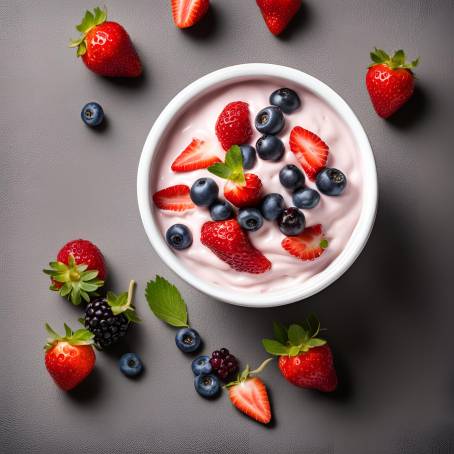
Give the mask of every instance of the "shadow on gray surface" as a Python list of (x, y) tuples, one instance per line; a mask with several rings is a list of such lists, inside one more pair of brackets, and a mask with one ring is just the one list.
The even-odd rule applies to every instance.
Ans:
[(95, 366), (91, 374), (81, 383), (74, 389), (64, 394), (71, 400), (76, 403), (92, 405), (96, 402), (97, 399), (101, 398), (103, 387), (103, 377), (100, 366)]
[(212, 2), (208, 11), (201, 21), (192, 27), (186, 29), (182, 29), (180, 33), (184, 33), (187, 37), (212, 45), (212, 40), (219, 31), (220, 24), (218, 19), (219, 15), (215, 5)]
[(283, 41), (288, 41), (292, 40), (295, 36), (307, 30), (313, 21), (313, 12), (310, 6), (305, 2), (303, 2), (299, 10), (295, 15), (287, 27), (277, 38)]
[(411, 128), (424, 119), (430, 112), (430, 101), (424, 86), (420, 86), (419, 82), (417, 82), (412, 98), (399, 110), (387, 120), (390, 125), (398, 129), (406, 130)]

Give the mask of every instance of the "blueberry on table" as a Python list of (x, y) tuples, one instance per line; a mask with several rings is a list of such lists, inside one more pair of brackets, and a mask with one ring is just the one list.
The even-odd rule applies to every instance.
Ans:
[(167, 230), (166, 235), (166, 240), (169, 245), (173, 248), (177, 250), (183, 250), (188, 248), (192, 245), (193, 239), (192, 234), (188, 227), (183, 224), (174, 224)]
[(310, 188), (300, 188), (294, 192), (292, 197), (294, 205), (299, 208), (304, 209), (311, 209), (318, 205), (319, 201), (320, 201), (320, 197), (319, 193), (315, 190)]
[(288, 164), (282, 168), (279, 174), (279, 179), (281, 184), (286, 188), (291, 190), (295, 190), (302, 187), (305, 182), (305, 178), (303, 172), (296, 166), (292, 164)]
[(346, 186), (347, 182), (347, 178), (340, 170), (333, 168), (324, 168), (317, 174), (316, 179), (316, 184), (319, 191), (326, 195), (333, 196), (337, 196), (341, 194), (344, 190)]
[(190, 197), (194, 204), (198, 206), (203, 206), (208, 207), (214, 202), (215, 202), (218, 196), (219, 190), (218, 186), (214, 180), (210, 178), (199, 178), (192, 186), (190, 192)]
[(182, 352), (186, 353), (190, 353), (195, 351), (199, 348), (201, 343), (201, 339), (199, 333), (195, 330), (191, 328), (183, 328), (178, 330), (176, 334), (175, 341), (177, 346)]
[(256, 151), (254, 147), (250, 145), (241, 145), (240, 148), (242, 154), (243, 164), (243, 169), (248, 170), (252, 169), (255, 166), (257, 158), (256, 155)]
[(194, 375), (206, 375), (211, 373), (213, 369), (212, 368), (210, 361), (210, 357), (206, 355), (201, 355), (196, 358), (192, 361), (192, 365), (191, 365)]
[(257, 231), (262, 227), (263, 223), (263, 217), (260, 211), (256, 208), (244, 208), (239, 211), (237, 218), (238, 222), (243, 229), (250, 231)]
[(90, 102), (83, 106), (81, 113), (81, 117), (84, 123), (90, 127), (94, 127), (98, 126), (103, 122), (104, 118), (104, 113), (103, 109), (100, 104), (95, 102)]
[(205, 375), (204, 374), (194, 377), (194, 385), (197, 393), (203, 397), (207, 398), (211, 398), (215, 396), (219, 393), (220, 389), (220, 383), (218, 377), (212, 374)]
[(234, 210), (231, 204), (224, 200), (219, 200), (215, 202), (210, 206), (210, 214), (211, 218), (215, 221), (221, 221), (230, 219), (234, 217)]
[(282, 195), (275, 193), (270, 193), (264, 197), (261, 203), (261, 212), (264, 218), (269, 221), (273, 221), (277, 219), (281, 215), (285, 208), (285, 204)]
[(296, 236), (303, 232), (305, 228), (305, 216), (297, 207), (291, 207), (284, 210), (278, 219), (278, 225), (280, 230), (284, 235), (289, 236)]
[(282, 112), (280, 108), (276, 106), (270, 106), (263, 109), (256, 115), (255, 122), (255, 127), (260, 133), (265, 134), (275, 135), (282, 131), (285, 124), (285, 120)]
[(142, 362), (140, 358), (137, 354), (133, 353), (127, 353), (122, 355), (119, 361), (119, 365), (121, 372), (125, 375), (129, 377), (135, 377), (141, 374), (143, 370), (143, 366)]
[(282, 88), (273, 92), (270, 96), (270, 104), (280, 107), (284, 113), (289, 114), (293, 112), (299, 108), (301, 104), (300, 99), (296, 92), (288, 88)]
[(279, 161), (282, 157), (285, 150), (283, 142), (277, 137), (273, 135), (264, 135), (257, 140), (256, 147), (257, 153), (261, 159), (265, 160), (274, 161)]

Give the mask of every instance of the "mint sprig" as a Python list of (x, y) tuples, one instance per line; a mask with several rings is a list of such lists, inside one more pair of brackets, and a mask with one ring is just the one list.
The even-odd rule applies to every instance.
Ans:
[(369, 67), (379, 64), (384, 64), (388, 66), (392, 69), (396, 69), (401, 68), (410, 70), (415, 67), (419, 64), (419, 57), (414, 60), (410, 62), (406, 62), (406, 58), (405, 53), (402, 49), (396, 51), (392, 57), (382, 49), (375, 48), (370, 54), (371, 59), (373, 62)]
[(273, 328), (275, 339), (262, 339), (263, 348), (269, 353), (276, 356), (295, 356), (308, 351), (312, 348), (321, 346), (326, 344), (326, 340), (317, 337), (320, 331), (320, 322), (314, 314), (310, 314), (301, 325), (296, 324), (292, 324), (288, 327), (276, 322), (273, 324)]
[(125, 315), (129, 322), (139, 323), (141, 320), (137, 315), (134, 307), (132, 303), (135, 284), (135, 280), (131, 280), (129, 286), (128, 292), (124, 292), (117, 295), (110, 291), (107, 294), (107, 302), (110, 307), (113, 314), (115, 316), (123, 313)]
[(147, 284), (145, 295), (150, 308), (156, 317), (168, 324), (175, 327), (188, 327), (188, 320), (187, 307), (178, 289), (164, 278), (159, 276), (156, 276), (155, 280), (150, 280)]
[(243, 167), (243, 159), (240, 147), (238, 145), (234, 145), (227, 151), (224, 163), (216, 163), (206, 169), (211, 173), (221, 178), (229, 180), (237, 184), (242, 185), (246, 184)]

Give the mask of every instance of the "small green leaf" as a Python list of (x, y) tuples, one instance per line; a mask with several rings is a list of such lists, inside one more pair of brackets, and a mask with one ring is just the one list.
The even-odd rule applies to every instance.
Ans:
[(286, 328), (280, 323), (278, 322), (273, 322), (273, 330), (275, 339), (282, 344), (286, 344), (288, 340), (288, 336)]
[(249, 365), (246, 365), (246, 367), (241, 373), (239, 377), (239, 381), (245, 381), (248, 377), (250, 372), (250, 368)]
[(51, 337), (55, 338), (59, 338), (60, 336), (56, 331), (55, 332), (47, 322), (45, 325), (45, 328), (47, 332)]
[(322, 346), (326, 344), (326, 340), (318, 338), (310, 338), (307, 343), (309, 347), (315, 347)]
[(225, 165), (226, 165), (232, 169), (232, 171), (235, 171), (239, 169), (243, 169), (243, 160), (241, 150), (239, 146), (238, 145), (234, 145), (227, 151), (225, 159)]
[(142, 321), (135, 311), (130, 309), (126, 311), (124, 313), (127, 318), (129, 322), (135, 323), (139, 323), (142, 322)]
[(329, 244), (328, 240), (324, 239), (323, 238), (320, 242), (320, 246), (323, 250), (324, 249), (328, 248)]
[(65, 335), (67, 337), (71, 337), (73, 333), (72, 332), (72, 331), (66, 323), (64, 323)]
[(86, 52), (86, 46), (85, 41), (82, 41), (79, 46), (77, 50), (77, 57), (79, 57), (83, 56)]
[(81, 280), (84, 281), (88, 281), (92, 280), (98, 276), (99, 272), (98, 270), (91, 270), (87, 271), (83, 271), (81, 274)]
[(99, 25), (105, 22), (107, 18), (107, 11), (98, 7), (97, 6), (94, 10), (94, 21), (95, 25)]
[(86, 264), (79, 264), (81, 265), (77, 265), (76, 268), (79, 273), (82, 273), (88, 269), (88, 265)]
[(309, 337), (308, 332), (299, 325), (293, 324), (289, 327), (288, 333), (288, 337), (291, 344), (295, 346), (299, 346)]
[(68, 270), (68, 266), (65, 264), (61, 262), (50, 262), (49, 264), (51, 268), (52, 268), (57, 271), (64, 272)]
[(392, 60), (395, 67), (399, 67), (405, 64), (405, 54), (403, 50), (401, 49), (397, 51), (396, 51), (394, 55)]
[(77, 306), (81, 304), (81, 298), (80, 291), (75, 290), (77, 289), (72, 289), (74, 290), (71, 293), (71, 300), (72, 304), (76, 305)]
[(231, 169), (225, 164), (223, 163), (216, 163), (212, 165), (206, 169), (211, 173), (221, 178), (225, 179), (229, 179), (232, 173)]
[(90, 297), (84, 290), (80, 290), (80, 294), (83, 300), (88, 303), (90, 302)]
[(278, 356), (287, 355), (288, 353), (288, 347), (275, 340), (271, 339), (262, 339), (262, 344), (265, 350), (270, 354)]
[(175, 327), (189, 327), (187, 317), (187, 307), (180, 293), (176, 287), (160, 276), (156, 276), (155, 281), (150, 280), (147, 285), (145, 295), (151, 310), (157, 318)]
[(307, 331), (308, 335), (309, 338), (314, 337), (319, 333), (320, 327), (320, 323), (317, 317), (312, 313), (310, 313), (306, 319), (304, 321), (302, 325), (305, 330)]
[(63, 297), (65, 297), (70, 294), (72, 290), (72, 286), (71, 286), (70, 282), (66, 282), (61, 288), (60, 291), (60, 295)]
[(84, 290), (87, 292), (92, 292), (97, 290), (98, 288), (99, 287), (95, 284), (90, 283), (86, 282), (80, 282), (80, 289)]
[[(301, 347), (299, 346), (291, 346), (288, 350), (288, 355), (291, 356), (297, 356), (301, 351)], [(304, 351), (304, 348), (303, 349)]]

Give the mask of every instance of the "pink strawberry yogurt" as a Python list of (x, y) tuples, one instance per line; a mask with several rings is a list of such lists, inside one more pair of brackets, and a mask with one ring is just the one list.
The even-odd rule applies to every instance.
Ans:
[[(348, 127), (332, 108), (311, 92), (300, 87), (285, 84), (297, 92), (303, 104), (298, 111), (285, 116), (286, 126), (279, 135), (286, 148), (285, 156), (278, 162), (264, 161), (258, 158), (255, 167), (248, 171), (259, 175), (264, 186), (264, 194), (274, 192), (282, 194), (288, 206), (293, 206), (291, 195), (279, 182), (279, 171), (286, 164), (292, 163), (300, 167), (289, 147), (289, 135), (293, 127), (300, 126), (315, 133), (327, 143), (330, 149), (327, 165), (342, 170), (348, 179), (347, 187), (340, 197), (331, 197), (321, 194), (321, 201), (315, 208), (303, 210), (306, 217), (306, 225), (322, 224), (329, 246), (320, 257), (312, 261), (303, 261), (290, 255), (280, 246), (284, 236), (275, 223), (265, 221), (261, 229), (249, 234), (252, 244), (264, 254), (272, 263), (271, 271), (257, 275), (234, 271), (200, 242), (200, 233), (202, 224), (211, 220), (208, 209), (199, 207), (182, 213), (160, 210), (154, 207), (155, 217), (163, 235), (172, 224), (181, 223), (189, 227), (193, 235), (193, 246), (183, 251), (173, 251), (188, 269), (205, 281), (218, 285), (223, 288), (255, 293), (273, 292), (295, 286), (307, 281), (330, 265), (346, 246), (359, 219), (362, 204), (361, 197), (362, 178), (361, 173), (361, 153)], [(174, 122), (161, 142), (153, 167), (155, 177), (152, 192), (177, 184), (184, 184), (190, 187), (196, 179), (209, 176), (219, 184), (221, 198), (225, 181), (209, 173), (207, 169), (175, 174), (171, 169), (172, 162), (191, 141), (195, 137), (208, 142), (219, 157), (224, 161), (225, 154), (215, 134), (215, 124), (218, 116), (227, 103), (243, 100), (249, 104), (252, 125), (257, 111), (269, 105), (269, 95), (282, 86), (271, 82), (245, 81), (226, 86), (208, 94), (191, 103)], [(253, 128), (254, 134), (250, 142), (253, 146), (261, 135)], [(306, 179), (306, 186), (317, 189), (314, 183)]]

